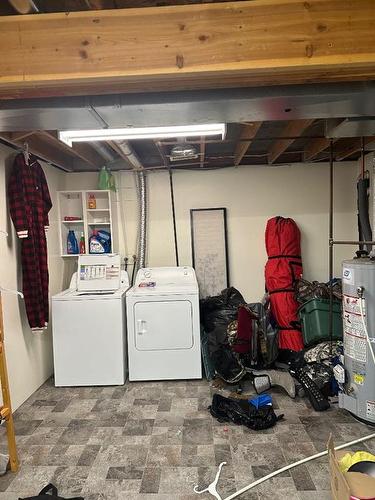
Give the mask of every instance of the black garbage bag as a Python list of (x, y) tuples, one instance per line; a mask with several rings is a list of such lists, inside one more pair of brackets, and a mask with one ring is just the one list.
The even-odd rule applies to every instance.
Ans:
[(222, 345), (221, 347), (212, 353), (211, 358), (215, 371), (222, 379), (228, 383), (236, 383), (240, 381), (246, 374), (246, 369), (238, 358), (236, 354), (226, 345)]
[(233, 287), (225, 289), (218, 296), (210, 297), (201, 300), (200, 305), (200, 314), (202, 324), (209, 337), (209, 350), (211, 354), (219, 349), (220, 345), (227, 343), (227, 328), (229, 323), (237, 319), (238, 307), (246, 302), (238, 290)]
[(201, 319), (206, 332), (209, 332), (222, 325), (225, 325), (225, 329), (229, 323), (237, 318), (237, 312), (239, 305), (244, 304), (245, 301), (241, 293), (233, 287), (225, 289), (218, 296), (210, 297), (201, 300), (200, 305)]
[(207, 334), (208, 348), (208, 354), (216, 372), (223, 380), (229, 383), (237, 383), (246, 373), (244, 367), (240, 362), (237, 355), (233, 353), (229, 345), (227, 335), (228, 325), (237, 319), (238, 307), (246, 302), (240, 292), (234, 288), (230, 287), (222, 291), (219, 296), (209, 297), (201, 300), (200, 305), (201, 322), (204, 330)]
[(220, 422), (232, 422), (238, 425), (244, 425), (253, 430), (263, 430), (274, 426), (277, 422), (283, 418), (283, 415), (276, 416), (274, 411), (272, 405), (269, 405), (258, 408), (248, 403), (248, 400), (238, 400), (224, 397), (219, 394), (214, 394), (211, 406), (209, 408), (210, 414)]
[(68, 499), (64, 497), (58, 496), (58, 492), (56, 487), (52, 484), (49, 484), (43, 488), (39, 493), (37, 496), (35, 496), (24, 498), (19, 498), (19, 500), (84, 500), (84, 498), (80, 496), (81, 497), (76, 497)]

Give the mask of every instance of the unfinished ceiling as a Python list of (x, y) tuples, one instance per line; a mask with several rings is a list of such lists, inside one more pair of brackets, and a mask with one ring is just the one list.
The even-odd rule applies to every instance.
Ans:
[[(9, 132), (0, 132), (0, 138), (3, 142), (21, 150), (26, 142), (30, 151), (36, 155), (67, 171), (96, 171), (105, 164), (113, 170), (168, 169), (211, 169), (249, 165), (279, 165), (304, 162), (323, 162), (329, 160), (331, 139), (326, 137), (327, 120), (302, 119), (304, 120), (227, 123), (227, 134), (223, 140), (219, 137), (183, 138), (156, 140), (136, 140), (124, 142), (105, 141), (95, 142), (75, 143), (70, 147), (58, 139), (57, 131), (46, 131), (40, 130)], [(364, 151), (372, 150), (375, 143), (375, 135), (363, 138), (357, 137), (332, 138), (333, 157), (336, 161), (357, 160)], [(189, 147), (194, 153), (188, 160), (175, 155), (172, 150), (178, 146)], [(345, 120), (337, 120), (337, 126), (345, 122)]]

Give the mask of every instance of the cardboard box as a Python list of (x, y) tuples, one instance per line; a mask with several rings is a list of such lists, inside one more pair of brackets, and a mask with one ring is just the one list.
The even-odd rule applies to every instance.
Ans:
[(346, 453), (353, 453), (349, 450), (345, 450), (335, 451), (332, 435), (328, 442), (328, 452), (330, 468), (331, 486), (331, 491), (333, 500), (375, 500), (375, 478), (356, 472), (341, 472), (339, 462)]

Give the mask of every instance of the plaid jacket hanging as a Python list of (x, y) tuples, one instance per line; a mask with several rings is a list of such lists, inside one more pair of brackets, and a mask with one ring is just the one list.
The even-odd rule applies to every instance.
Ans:
[(18, 235), (21, 240), (21, 246), (23, 289), (28, 320), (32, 329), (46, 328), (49, 318), (47, 246), (45, 232), (49, 228), (48, 213), (52, 206), (52, 204), (44, 172), (39, 163), (32, 156), (27, 163), (23, 154), (19, 154), (15, 159), (9, 181), (8, 190), (9, 207), (12, 220)]

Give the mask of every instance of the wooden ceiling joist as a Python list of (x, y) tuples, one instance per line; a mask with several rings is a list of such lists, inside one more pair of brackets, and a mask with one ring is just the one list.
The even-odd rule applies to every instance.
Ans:
[[(50, 144), (47, 143), (42, 135), (36, 132), (28, 137), (27, 141), (29, 152), (41, 158), (46, 161), (58, 166), (67, 171), (74, 171), (74, 166), (79, 166), (74, 162), (74, 158), (57, 149)], [(23, 147), (23, 141), (18, 141), (12, 138), (12, 133), (0, 132), (0, 139), (2, 139), (8, 143), (20, 148), (20, 151)]]
[[(362, 147), (362, 139), (360, 138), (361, 139), (356, 139), (352, 145), (343, 151), (336, 153), (335, 158), (336, 161), (341, 161), (346, 159), (358, 152), (361, 151)], [(365, 137), (363, 141), (363, 145), (365, 146), (375, 141), (375, 136), (370, 136), (372, 137)]]
[(317, 157), (320, 153), (324, 151), (330, 147), (330, 139), (324, 138), (320, 138), (318, 139), (310, 140), (304, 152), (304, 162), (311, 161)]
[(22, 131), (18, 132), (12, 132), (11, 135), (12, 140), (17, 141), (19, 141), (27, 139), (27, 138), (35, 133), (35, 131)]
[[(240, 134), (239, 141), (236, 145), (234, 155), (234, 165), (238, 166), (246, 153), (257, 133), (263, 122), (253, 122), (247, 123), (242, 125), (242, 129)], [(248, 140), (243, 140), (246, 138)]]
[[(304, 120), (296, 120), (288, 122), (285, 127), (280, 134), (280, 137), (297, 137), (301, 136), (306, 129), (312, 124), (314, 120), (310, 119)], [(269, 151), (268, 160), (270, 164), (274, 163), (288, 148), (294, 141), (294, 139), (280, 139), (271, 146)]]
[[(276, 0), (254, 1), (249, 0), (208, 4), (58, 13), (8, 16), (0, 16), (0, 97), (8, 98), (98, 94), (118, 92), (192, 89), (259, 85), (364, 80), (375, 79), (375, 68), (373, 51), (369, 49), (375, 46), (375, 32), (374, 28), (375, 2), (371, 0), (358, 0), (354, 2), (338, 0), (310, 0), (306, 2), (294, 0)], [(309, 36), (292, 36), (293, 33), (305, 33)]]
[(42, 135), (46, 143), (50, 145), (72, 157), (77, 158), (88, 164), (88, 166), (95, 167), (101, 167), (103, 164), (103, 159), (89, 144), (83, 143), (73, 143), (72, 147), (59, 140), (56, 131), (40, 131), (39, 134)]

